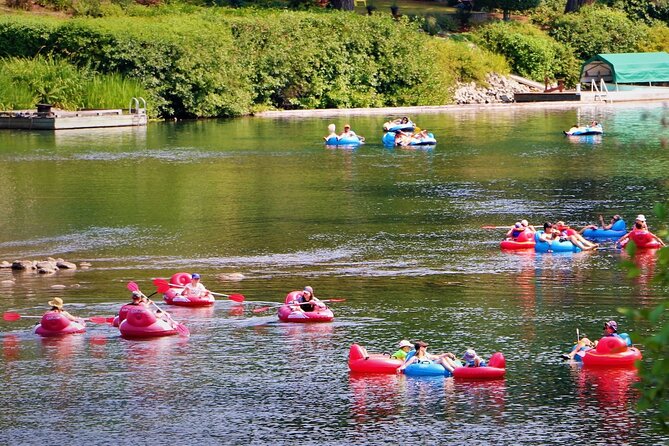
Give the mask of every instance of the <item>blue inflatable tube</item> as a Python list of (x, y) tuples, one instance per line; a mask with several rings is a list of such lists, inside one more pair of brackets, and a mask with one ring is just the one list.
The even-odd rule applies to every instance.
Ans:
[(535, 252), (579, 252), (582, 250), (576, 246), (570, 241), (566, 241), (562, 242), (558, 240), (554, 240), (550, 242), (547, 242), (540, 240), (540, 236), (545, 232), (543, 231), (537, 231), (535, 234)]
[(404, 374), (408, 376), (452, 376), (450, 371), (446, 369), (440, 364), (435, 363), (431, 361), (422, 361), (411, 364), (404, 369)]
[(612, 225), (611, 229), (606, 230), (598, 228), (599, 229), (588, 229), (584, 230), (582, 235), (586, 238), (599, 239), (617, 239), (623, 236), (627, 233), (626, 227), (626, 223), (622, 220), (618, 220)]
[(363, 143), (358, 136), (353, 137), (349, 137), (339, 138), (332, 137), (325, 141), (325, 145), (330, 146), (358, 146)]
[(389, 132), (395, 132), (399, 131), (412, 132), (415, 130), (415, 123), (414, 123), (410, 121), (409, 122), (402, 124), (397, 124), (390, 126), (388, 126), (384, 125), (384, 131)]
[(601, 125), (597, 125), (592, 127), (586, 126), (579, 127), (575, 130), (571, 132), (565, 130), (564, 134), (568, 136), (579, 136), (594, 135), (598, 135), (603, 134), (603, 129)]
[[(407, 145), (412, 146), (427, 146), (436, 145), (437, 142), (432, 133), (428, 133), (428, 137), (420, 139), (420, 140), (412, 138), (411, 142)], [(382, 139), (382, 143), (387, 147), (395, 147), (395, 132), (388, 132), (383, 135)]]

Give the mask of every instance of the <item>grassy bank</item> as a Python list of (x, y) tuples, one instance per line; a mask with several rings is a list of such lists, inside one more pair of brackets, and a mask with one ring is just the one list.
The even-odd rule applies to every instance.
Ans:
[(456, 81), (482, 81), (487, 72), (508, 72), (504, 57), (460, 43), (435, 38), (418, 31), (418, 25), (406, 20), (396, 21), (384, 14), (368, 16), (334, 11), (300, 12), (191, 8), (187, 13), (160, 9), (147, 10), (147, 16), (62, 19), (32, 18), (19, 15), (0, 17), (0, 56), (31, 58), (39, 54), (49, 54), (100, 74), (118, 73), (128, 79), (135, 79), (147, 90), (160, 116), (197, 117), (235, 116), (273, 108), (287, 109), (435, 105), (450, 103)]

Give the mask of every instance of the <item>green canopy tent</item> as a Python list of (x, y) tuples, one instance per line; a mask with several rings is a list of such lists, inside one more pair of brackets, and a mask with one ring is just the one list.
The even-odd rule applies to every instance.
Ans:
[(581, 83), (590, 84), (593, 80), (597, 83), (602, 80), (608, 83), (615, 83), (617, 88), (618, 84), (635, 84), (646, 83), (650, 85), (661, 82), (669, 82), (669, 54), (665, 52), (654, 52), (650, 53), (633, 53), (599, 54), (583, 63), (580, 79)]

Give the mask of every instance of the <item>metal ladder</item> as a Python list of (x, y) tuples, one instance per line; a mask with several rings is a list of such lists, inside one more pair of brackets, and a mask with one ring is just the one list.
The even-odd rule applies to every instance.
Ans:
[(598, 92), (594, 96), (594, 100), (596, 101), (598, 100), (611, 103), (614, 101), (610, 98), (608, 89), (603, 79), (599, 79), (599, 87), (594, 78), (591, 82), (591, 92)]

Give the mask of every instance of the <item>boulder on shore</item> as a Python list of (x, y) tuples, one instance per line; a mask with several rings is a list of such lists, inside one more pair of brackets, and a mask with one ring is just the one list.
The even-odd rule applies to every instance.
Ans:
[(486, 76), (487, 86), (477, 86), (475, 82), (460, 84), (456, 90), (454, 95), (454, 99), (457, 104), (478, 104), (507, 103), (514, 102), (514, 93), (524, 93), (532, 91), (529, 87), (504, 76), (495, 73), (491, 73)]

